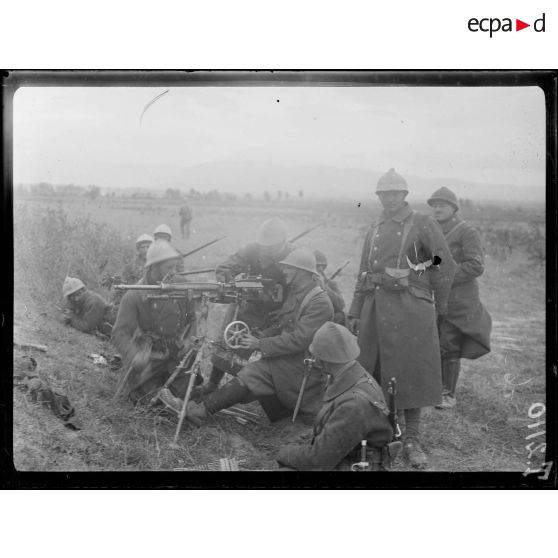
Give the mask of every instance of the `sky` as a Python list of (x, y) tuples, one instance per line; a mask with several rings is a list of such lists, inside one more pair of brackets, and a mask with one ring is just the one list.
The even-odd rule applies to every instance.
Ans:
[(140, 116), (148, 103), (168, 88), (160, 87), (85, 88), (81, 87), (19, 88), (14, 99), (14, 183), (96, 184), (104, 188), (159, 188), (182, 181), (192, 167), (227, 162), (264, 165), (314, 166), (384, 172), (393, 166), (400, 173), (428, 178), (445, 177), (466, 181), (537, 188), (544, 192), (545, 168), (545, 116), (543, 91), (535, 87), (452, 88), (370, 87), (172, 87)]

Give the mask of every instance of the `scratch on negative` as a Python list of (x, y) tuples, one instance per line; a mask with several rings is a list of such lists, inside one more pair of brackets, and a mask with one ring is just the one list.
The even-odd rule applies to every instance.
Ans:
[(144, 115), (148, 108), (160, 98), (166, 94), (171, 90), (169, 88), (162, 93), (153, 98), (144, 108), (141, 114), (140, 119), (140, 126), (141, 126), (143, 118)]

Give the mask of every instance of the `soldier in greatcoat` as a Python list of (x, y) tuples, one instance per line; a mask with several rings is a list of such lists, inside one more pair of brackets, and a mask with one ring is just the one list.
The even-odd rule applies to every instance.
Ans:
[[(294, 244), (288, 242), (287, 230), (283, 221), (277, 218), (272, 218), (263, 222), (259, 230), (257, 241), (244, 246), (222, 263), (216, 266), (216, 281), (227, 283), (233, 280), (238, 274), (246, 274), (250, 276), (261, 276), (265, 279), (270, 279), (282, 289), (284, 299), (287, 295), (287, 288), (283, 274), (278, 264), (283, 260), (296, 248)], [(270, 326), (275, 320), (274, 313), (280, 308), (282, 303), (273, 301), (270, 295), (266, 291), (260, 300), (245, 302), (236, 319), (246, 322), (252, 328), (262, 330)], [(229, 363), (214, 355), (212, 359), (213, 368), (210, 374), (208, 383), (198, 390), (199, 393), (205, 395), (215, 390), (226, 372), (235, 374), (239, 371), (238, 367), (232, 367)], [(239, 356), (246, 356), (239, 350)]]
[(293, 443), (282, 447), (278, 453), (277, 460), (283, 469), (300, 470), (350, 470), (352, 464), (360, 460), (362, 439), (367, 441), (367, 459), (371, 464), (373, 471), (388, 468), (391, 460), (387, 445), (393, 438), (393, 429), (388, 418), (389, 414), (381, 387), (356, 360), (360, 352), (356, 339), (345, 327), (327, 321), (316, 333), (309, 349), (323, 373), (330, 378), (323, 396), (323, 403), (314, 423), (312, 439), (307, 443)]
[[(248, 334), (242, 340), (242, 347), (250, 352), (261, 351), (261, 359), (250, 363), (243, 367), (235, 378), (217, 390), (210, 393), (200, 405), (190, 401), (186, 415), (194, 421), (202, 420), (209, 415), (238, 403), (258, 400), (271, 421), (278, 420), (293, 412), (305, 373), (304, 358), (315, 332), (327, 321), (332, 320), (333, 310), (329, 298), (316, 281), (315, 257), (309, 250), (298, 249), (288, 254), (280, 264), (284, 271), (289, 294), (276, 315), (276, 325), (262, 331), (258, 337)], [(325, 380), (321, 374), (315, 373), (309, 377), (300, 408), (300, 414), (315, 415), (319, 409)], [(177, 410), (181, 409), (182, 401), (176, 401), (173, 407)]]
[(372, 224), (365, 240), (353, 299), (348, 315), (348, 326), (354, 333), (358, 332), (361, 351), (359, 361), (374, 377), (386, 392), (389, 380), (395, 376), (397, 383), (397, 408), (403, 411), (406, 429), (404, 452), (411, 465), (416, 468), (426, 467), (426, 457), (420, 442), (420, 424), (421, 408), (440, 404), (442, 397), (442, 388), (437, 317), (447, 314), (447, 301), (455, 268), (447, 243), (437, 224), (431, 217), (413, 211), (405, 200), (409, 190), (404, 178), (391, 169), (378, 180), (376, 192), (383, 207), (382, 216)]
[(480, 235), (477, 229), (463, 220), (458, 214), (459, 207), (455, 193), (443, 186), (431, 195), (427, 203), (433, 208), (433, 215), (443, 232), (457, 266), (448, 301), (448, 311), (440, 325), (440, 341), (443, 389), (442, 404), (435, 406), (440, 409), (450, 409), (456, 405), (455, 392), (460, 370), (460, 358), (476, 359), (488, 353), (490, 348), (491, 317), (480, 301), (477, 279), (484, 272), (484, 257)]
[(71, 277), (66, 277), (63, 284), (63, 294), (67, 301), (68, 306), (65, 312), (64, 323), (73, 327), (85, 333), (92, 333), (99, 332), (104, 335), (110, 336), (115, 317), (114, 307), (101, 296), (98, 294), (87, 290), (83, 282), (79, 279)]
[(124, 270), (122, 274), (122, 279), (125, 284), (134, 284), (144, 275), (147, 251), (155, 239), (147, 234), (141, 234), (136, 241), (136, 256), (133, 261)]
[(334, 322), (343, 325), (345, 324), (345, 315), (344, 310), (345, 306), (345, 302), (338, 285), (336, 281), (327, 277), (325, 271), (328, 265), (327, 255), (319, 250), (315, 250), (314, 254), (316, 258), (317, 269), (323, 284), (324, 289), (328, 295), (332, 303), (334, 311)]
[[(157, 293), (148, 291), (130, 290), (122, 297), (112, 335), (112, 341), (124, 363), (119, 389), (124, 394), (128, 394), (133, 401), (147, 400), (153, 396), (169, 377), (185, 353), (186, 349), (183, 339), (191, 322), (196, 319), (193, 304), (186, 299), (150, 299), (149, 295)], [(184, 281), (180, 276), (173, 277), (176, 267), (177, 253), (168, 242), (158, 241), (149, 246), (146, 258), (146, 271), (138, 284), (155, 284), (171, 276), (174, 283)], [(182, 373), (170, 386), (171, 392), (182, 397), (186, 390), (186, 377)]]
[[(156, 227), (153, 233), (153, 237), (155, 242), (163, 241), (171, 244), (173, 236), (171, 228), (165, 224), (161, 224)], [(184, 271), (184, 260), (181, 255), (179, 251), (175, 249), (177, 253), (176, 263), (176, 271), (180, 272)]]
[(185, 237), (188, 241), (190, 234), (190, 228), (193, 215), (192, 209), (189, 204), (185, 203), (179, 208), (180, 224), (181, 233), (183, 240)]

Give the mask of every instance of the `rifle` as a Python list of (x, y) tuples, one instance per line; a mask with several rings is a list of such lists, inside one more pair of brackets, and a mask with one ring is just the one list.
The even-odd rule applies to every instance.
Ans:
[(177, 273), (177, 275), (185, 276), (199, 274), (215, 272), (215, 268), (213, 267), (214, 268), (209, 268), (196, 270), (180, 272)]
[(209, 246), (227, 237), (223, 236), (213, 240), (185, 253), (179, 253), (182, 258), (185, 258)]
[(305, 371), (300, 389), (295, 408), (293, 414), (292, 418), (292, 422), (294, 423), (298, 414), (301, 404), (306, 387), (312, 368), (316, 362), (315, 356), (310, 358), (304, 358)]
[(301, 233), (292, 238), (288, 240), (289, 243), (293, 243), (305, 236), (323, 224), (319, 223), (307, 229)]
[(349, 264), (351, 260), (347, 260), (344, 264), (333, 273), (329, 279), (330, 280), (334, 280), (343, 270)]

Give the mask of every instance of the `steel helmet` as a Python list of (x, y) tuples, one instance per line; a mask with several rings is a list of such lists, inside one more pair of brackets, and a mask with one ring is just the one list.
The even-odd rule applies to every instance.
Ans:
[(153, 243), (154, 241), (153, 237), (150, 235), (144, 233), (139, 236), (136, 241), (136, 246), (143, 243)]
[(63, 297), (67, 297), (72, 294), (85, 287), (84, 283), (80, 279), (71, 277), (66, 277), (63, 284)]
[(289, 253), (278, 265), (286, 265), (312, 273), (317, 275), (316, 263), (316, 259), (313, 253), (307, 249), (299, 248), (301, 249), (296, 249)]
[(453, 206), (456, 210), (460, 209), (456, 195), (451, 190), (446, 187), (442, 187), (435, 191), (432, 195), (427, 201), (428, 204), (432, 206), (432, 202), (438, 201), (442, 201), (447, 203)]
[(380, 177), (377, 184), (376, 193), (380, 192), (391, 191), (402, 191), (409, 192), (408, 186), (406, 180), (402, 176), (395, 172), (395, 170), (391, 167), (387, 173)]
[(145, 266), (146, 268), (150, 266), (164, 261), (178, 258), (181, 255), (167, 242), (153, 242), (150, 246), (147, 252), (146, 257), (146, 261)]
[(321, 360), (333, 363), (346, 363), (356, 359), (360, 355), (360, 350), (356, 338), (344, 326), (328, 321), (321, 326), (316, 332), (310, 345), (309, 349), (311, 353)]
[(318, 266), (322, 265), (327, 267), (328, 263), (327, 256), (322, 251), (318, 250), (314, 250), (314, 254), (316, 261), (316, 265)]
[(160, 224), (162, 225), (157, 226), (155, 230), (154, 231), (154, 236), (157, 234), (166, 234), (170, 236), (172, 239), (172, 232), (169, 226), (165, 224)]
[(258, 233), (258, 244), (265, 246), (272, 246), (287, 242), (287, 231), (286, 226), (281, 219), (274, 217), (262, 223)]

